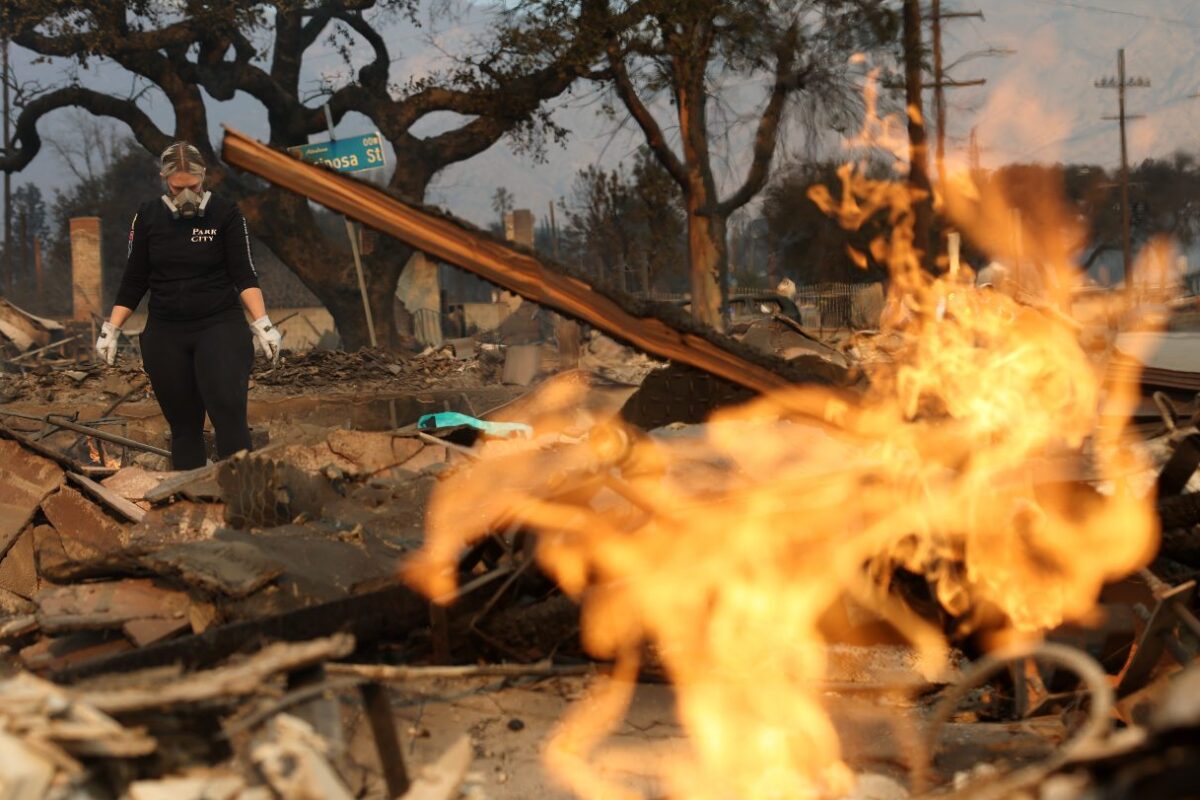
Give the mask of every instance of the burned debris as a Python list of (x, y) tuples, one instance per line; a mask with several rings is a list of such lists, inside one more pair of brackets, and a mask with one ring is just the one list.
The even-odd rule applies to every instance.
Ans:
[[(1086, 436), (1074, 449), (1037, 448), (1017, 463), (1038, 473), (1013, 525), (1027, 541), (990, 552), (1031, 573), (1029, 597), (989, 594), (974, 584), (971, 548), (953, 518), (933, 548), (908, 535), (843, 556), (862, 528), (891, 536), (907, 530), (891, 517), (927, 500), (930, 519), (957, 506), (951, 496), (978, 456), (953, 437), (919, 436), (887, 445), (937, 459), (922, 501), (906, 495), (905, 465), (884, 462), (877, 442), (947, 418), (952, 395), (906, 416), (884, 412), (878, 398), (914, 356), (910, 333), (812, 329), (785, 296), (752, 298), (757, 313), (717, 340), (616, 292), (599, 306), (622, 311), (563, 352), (557, 321), (535, 307), (505, 330), (460, 337), (409, 355), (380, 350), (289, 352), (253, 372), (254, 450), (187, 472), (165, 471), (169, 440), (136, 369), (93, 365), (47, 349), (7, 366), (0, 453), (0, 637), (8, 662), (0, 721), (3, 783), (38, 797), (87, 795), (118, 798), (554, 797), (540, 764), (581, 776), (561, 742), (565, 729), (600, 779), (657, 796), (668, 790), (660, 754), (690, 737), (692, 669), (714, 658), (719, 675), (756, 670), (773, 659), (736, 638), (696, 648), (695, 634), (715, 636), (739, 574), (776, 591), (762, 634), (766, 641), (811, 630), (819, 659), (795, 658), (812, 701), (797, 732), (830, 731), (804, 745), (842, 765), (861, 798), (933, 796), (1056, 798), (1186, 796), (1190, 771), (1149, 766), (1188, 755), (1200, 721), (1179, 695), (1194, 680), (1199, 628), (1193, 602), (1200, 547), (1196, 547), (1198, 434), (1188, 409), (1151, 386), (1134, 416), (1146, 460), (1122, 480), (1150, 496), (1163, 541), (1141, 570), (1103, 578), (1098, 607), (1087, 617), (1049, 625), (1042, 644), (991, 647), (1005, 617), (1053, 612), (1056, 585), (1078, 568), (1038, 527), (1061, 513), (1125, 519), (1122, 495)], [(530, 296), (545, 299), (553, 269), (496, 243), (490, 258), (520, 262)], [(773, 726), (777, 709), (756, 707), (733, 681), (723, 716)], [(603, 702), (608, 692), (630, 693), (594, 712), (620, 728), (579, 732), (575, 701)], [(1024, 484), (1006, 467), (966, 482), (999, 497)], [(810, 605), (791, 603), (837, 570), (860, 577)], [(1043, 311), (1007, 307), (1035, 332), (1061, 322)], [(930, 671), (920, 640), (945, 641), (944, 669)], [(748, 519), (760, 520), (762, 541), (731, 532)], [(659, 629), (655, 613), (694, 625)], [(587, 293), (574, 277), (571, 304)], [(659, 611), (635, 602), (654, 595)]]
[[(1028, 184), (925, 166), (919, 3), (903, 2), (910, 140), (898, 143), (863, 53), (863, 127), (849, 148), (891, 156), (897, 171), (859, 156), (801, 192), (839, 236), (726, 228), (768, 182), (785, 96), (798, 87), (799, 21), (772, 51), (778, 69), (745, 185), (725, 200), (708, 163), (708, 133), (680, 118), (686, 153), (672, 157), (621, 58), (654, 50), (636, 3), (624, 34), (612, 14), (575, 62), (604, 61), (589, 79), (612, 80), (652, 145), (639, 159), (637, 182), (666, 181), (643, 208), (597, 226), (609, 237), (677, 211), (686, 256), (690, 295), (657, 291), (648, 254), (632, 246), (592, 271), (560, 262), (554, 205), (544, 231), (498, 191), (494, 234), (419, 202), (441, 163), (413, 186), (348, 177), (357, 161), (432, 157), (435, 139), (385, 153), (381, 132), (339, 141), (333, 117), (363, 106), (337, 94), (323, 110), (330, 141), (282, 149), (227, 128), (222, 149), (176, 141), (158, 159), (163, 196), (142, 207), (128, 234), (126, 278), (106, 319), (98, 218), (72, 220), (81, 267), (71, 322), (57, 323), (0, 299), (0, 800), (183, 800), (613, 798), (1011, 798), (1081, 800), (1195, 796), (1200, 684), (1200, 398), (1194, 334), (1157, 328), (1198, 323), (1175, 288), (1134, 280), (1126, 230), (1124, 287), (1099, 287), (1078, 272), (1082, 217), (1036, 169)], [(149, 277), (146, 209), (181, 245), (222, 249), (222, 266), (203, 276), (155, 274), (149, 313), (136, 311)], [(305, 274), (298, 301), (267, 314), (249, 237), (274, 214), (289, 224), (263, 234)], [(778, 280), (776, 259), (795, 242), (863, 272), (853, 282)], [(230, 46), (244, 69), (245, 41), (218, 24), (190, 75), (213, 97), (235, 90), (221, 75)], [(502, 133), (495, 110), (470, 105), (477, 121), (439, 140), (477, 151)], [(294, 233), (316, 204), (340, 213), (345, 251)], [(362, 12), (278, 9), (280, 28), (309, 15), (302, 38), (336, 19), (363, 33)], [(195, 319), (227, 334), (186, 369)], [(386, 43), (372, 39), (379, 61), (360, 69), (360, 84), (386, 85)], [(621, 207), (623, 174), (598, 172), (590, 186)], [(153, 368), (155, 346), (175, 337), (174, 374)], [(305, 132), (318, 114), (297, 98), (288, 117)], [(1155, 242), (1144, 259), (1163, 275), (1173, 252)], [(675, 98), (683, 115), (705, 107), (704, 94)], [(541, 106), (529, 108), (503, 111), (507, 131)], [(557, 64), (534, 83), (572, 84)], [(242, 201), (207, 191), (208, 170)], [(479, 69), (507, 79), (508, 55)], [(767, 63), (736, 48), (734, 62)], [(879, 17), (879, 37), (901, 24)]]
[[(1, 684), (3, 735), (7, 782), (43, 798), (78, 790), (99, 797), (552, 797), (539, 775), (539, 752), (565, 707), (625, 669), (622, 654), (597, 655), (586, 621), (604, 592), (584, 589), (547, 559), (537, 508), (569, 509), (580, 532), (611, 525), (643, 538), (662, 516), (660, 487), (679, 487), (684, 504), (718, 505), (786, 474), (777, 463), (710, 447), (713, 434), (737, 443), (763, 421), (705, 422), (715, 410), (754, 400), (754, 393), (696, 368), (650, 362), (626, 384), (600, 377), (601, 369), (570, 371), (495, 395), (506, 348), (475, 341), (402, 360), (379, 353), (291, 355), (255, 377), (262, 391), (301, 395), (309, 389), (392, 385), (397, 396), (436, 393), (439, 407), (397, 399), (398, 427), (388, 429), (385, 407), (376, 408), (379, 431), (264, 420), (268, 440), (253, 452), (181, 474), (161, 471), (162, 429), (132, 426), (144, 387), (103, 395), (102, 419), (123, 418), (128, 436), (100, 439), (94, 419), (18, 413), (0, 433), (2, 642), (11, 660), (11, 677)], [(860, 599), (834, 603), (819, 624), (837, 632), (816, 689), (862, 797), (959, 796), (1091, 797), (1186, 796), (1190, 772), (1146, 767), (1188, 752), (1200, 721), (1179, 697), (1195, 676), (1196, 629), (1193, 483), (1200, 455), (1193, 426), (1176, 410), (1142, 422), (1159, 471), (1146, 473), (1164, 529), (1163, 544), (1150, 567), (1106, 585), (1095, 620), (1051, 629), (1045, 645), (986, 656), (979, 645), (989, 628), (977, 608), (948, 609), (938, 598), (943, 584), (894, 564), (887, 584), (924, 623), (950, 632), (950, 669), (930, 676), (917, 649), (897, 643), (890, 621)], [(674, 684), (681, 668), (666, 642), (647, 642), (637, 657), (638, 696), (626, 710), (627, 736), (650, 750), (684, 736)], [(896, 348), (864, 336), (832, 344), (775, 317), (734, 333), (776, 354), (799, 348), (850, 374), (859, 355), (869, 353), (875, 378)], [(597, 338), (585, 357), (607, 369), (630, 368), (627, 350)], [(820, 453), (830, 433), (809, 413), (783, 423)], [(650, 767), (622, 774), (651, 793), (661, 790), (662, 775)], [(431, 544), (451, 535), (446, 565), (421, 566)], [(1088, 465), (1068, 458), (1078, 493), (1092, 492)], [(834, 461), (846, 470), (856, 457), (847, 449)]]
[[(29, 785), (39, 798), (49, 791), (91, 791), (96, 796), (149, 796), (222, 781), (244, 787), (236, 772), (156, 780), (174, 771), (186, 751), (173, 737), (196, 737), (186, 726), (221, 717), (222, 709), (246, 711), (245, 698), (270, 696), (273, 677), (304, 674), (366, 647), (400, 648), (429, 622), (429, 604), (395, 582), (398, 560), (420, 542), (422, 510), (435, 475), (463, 458), (446, 446), (408, 435), (338, 430), (319, 442), (283, 445), (189, 474), (152, 473), (126, 466), (99, 483), (30, 451), (4, 430), (5, 551), (0, 566), (5, 616), (1, 637), (22, 671), (3, 686), (8, 754), (28, 756), (27, 775), (5, 772), (5, 786)], [(256, 725), (242, 724), (256, 742), (244, 754), (282, 797), (301, 796), (292, 789), (301, 779), (278, 761), (298, 757), (316, 782), (313, 797), (352, 796), (332, 770), (321, 735), (280, 708)], [(396, 734), (383, 724), (388, 699), (363, 683), (363, 697), (394, 770)], [(94, 768), (124, 760), (129, 765), (102, 778)], [(225, 758), (216, 754), (192, 765), (218, 764)], [(53, 677), (59, 685), (36, 680), (32, 673)], [(182, 676), (180, 668), (214, 667)]]

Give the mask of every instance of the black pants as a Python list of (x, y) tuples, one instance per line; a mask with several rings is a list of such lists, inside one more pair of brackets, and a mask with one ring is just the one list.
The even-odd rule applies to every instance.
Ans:
[(224, 458), (251, 446), (247, 417), (248, 381), (254, 357), (252, 335), (240, 314), (187, 322), (149, 321), (141, 338), (143, 365), (171, 432), (172, 467), (177, 470), (193, 469), (207, 462), (202, 430), (206, 412), (215, 430), (218, 458)]

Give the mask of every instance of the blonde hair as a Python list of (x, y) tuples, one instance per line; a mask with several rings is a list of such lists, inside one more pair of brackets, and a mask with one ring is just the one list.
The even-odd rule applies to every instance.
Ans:
[(206, 166), (199, 150), (189, 142), (183, 141), (178, 141), (173, 143), (164, 150), (160, 157), (160, 177), (165, 178), (173, 174), (184, 172), (199, 177), (203, 182), (206, 172)]

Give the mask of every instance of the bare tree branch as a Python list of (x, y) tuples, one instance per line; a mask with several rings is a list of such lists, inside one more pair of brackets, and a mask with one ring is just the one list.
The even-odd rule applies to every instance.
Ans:
[(682, 188), (688, 185), (688, 175), (685, 167), (668, 143), (658, 122), (642, 101), (628, 73), (623, 56), (617, 48), (615, 43), (610, 43), (608, 50), (609, 73), (613, 76), (617, 93), (646, 138), (648, 144), (672, 177)]
[(0, 170), (7, 172), (19, 171), (29, 164), (41, 149), (42, 140), (37, 130), (37, 123), (43, 116), (57, 109), (75, 106), (83, 109), (94, 115), (111, 117), (126, 123), (139, 143), (149, 151), (157, 153), (170, 144), (172, 138), (158, 128), (132, 101), (115, 97), (86, 88), (74, 86), (48, 92), (36, 98), (23, 108), (17, 120), (13, 139), (16, 146), (11, 153), (0, 159)]
[(777, 145), (779, 129), (788, 95), (802, 84), (800, 76), (793, 71), (795, 47), (798, 32), (794, 23), (786, 32), (777, 49), (775, 76), (769, 99), (759, 121), (754, 142), (751, 167), (743, 184), (728, 198), (718, 203), (718, 213), (727, 216), (747, 203), (760, 192), (767, 182)]
[(344, 22), (367, 41), (374, 51), (375, 57), (373, 61), (360, 69), (358, 75), (358, 83), (369, 90), (386, 92), (387, 81), (391, 63), (391, 57), (385, 40), (374, 28), (363, 19), (361, 12), (337, 11), (333, 16)]

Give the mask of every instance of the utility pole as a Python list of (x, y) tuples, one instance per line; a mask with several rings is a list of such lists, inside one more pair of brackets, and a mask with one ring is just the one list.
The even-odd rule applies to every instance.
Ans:
[(942, 12), (941, 7), (941, 0), (931, 0), (931, 26), (933, 53), (933, 80), (936, 135), (936, 167), (940, 185), (945, 183), (945, 149), (946, 115), (945, 89), (986, 85), (986, 79), (959, 81), (946, 79), (942, 43), (942, 20), (973, 18), (984, 19), (982, 11), (964, 12)]
[(1115, 88), (1118, 92), (1119, 113), (1116, 117), (1106, 116), (1105, 120), (1118, 120), (1120, 129), (1122, 234), (1124, 278), (1127, 292), (1131, 287), (1130, 269), (1132, 257), (1129, 188), (1129, 177), (1126, 126), (1127, 120), (1141, 119), (1143, 115), (1127, 115), (1126, 110), (1126, 88), (1148, 88), (1151, 84), (1149, 79), (1142, 77), (1127, 78), (1126, 73), (1125, 50), (1121, 48), (1118, 52), (1118, 69), (1116, 78), (1108, 77), (1095, 81), (1096, 88), (1110, 89)]
[(932, 227), (932, 193), (928, 173), (928, 144), (923, 112), (922, 39), (920, 0), (903, 0), (903, 44), (905, 63), (905, 84), (910, 152), (909, 188), (914, 193), (923, 195), (922, 199), (914, 201), (914, 248), (923, 263), (932, 267), (931, 231)]

